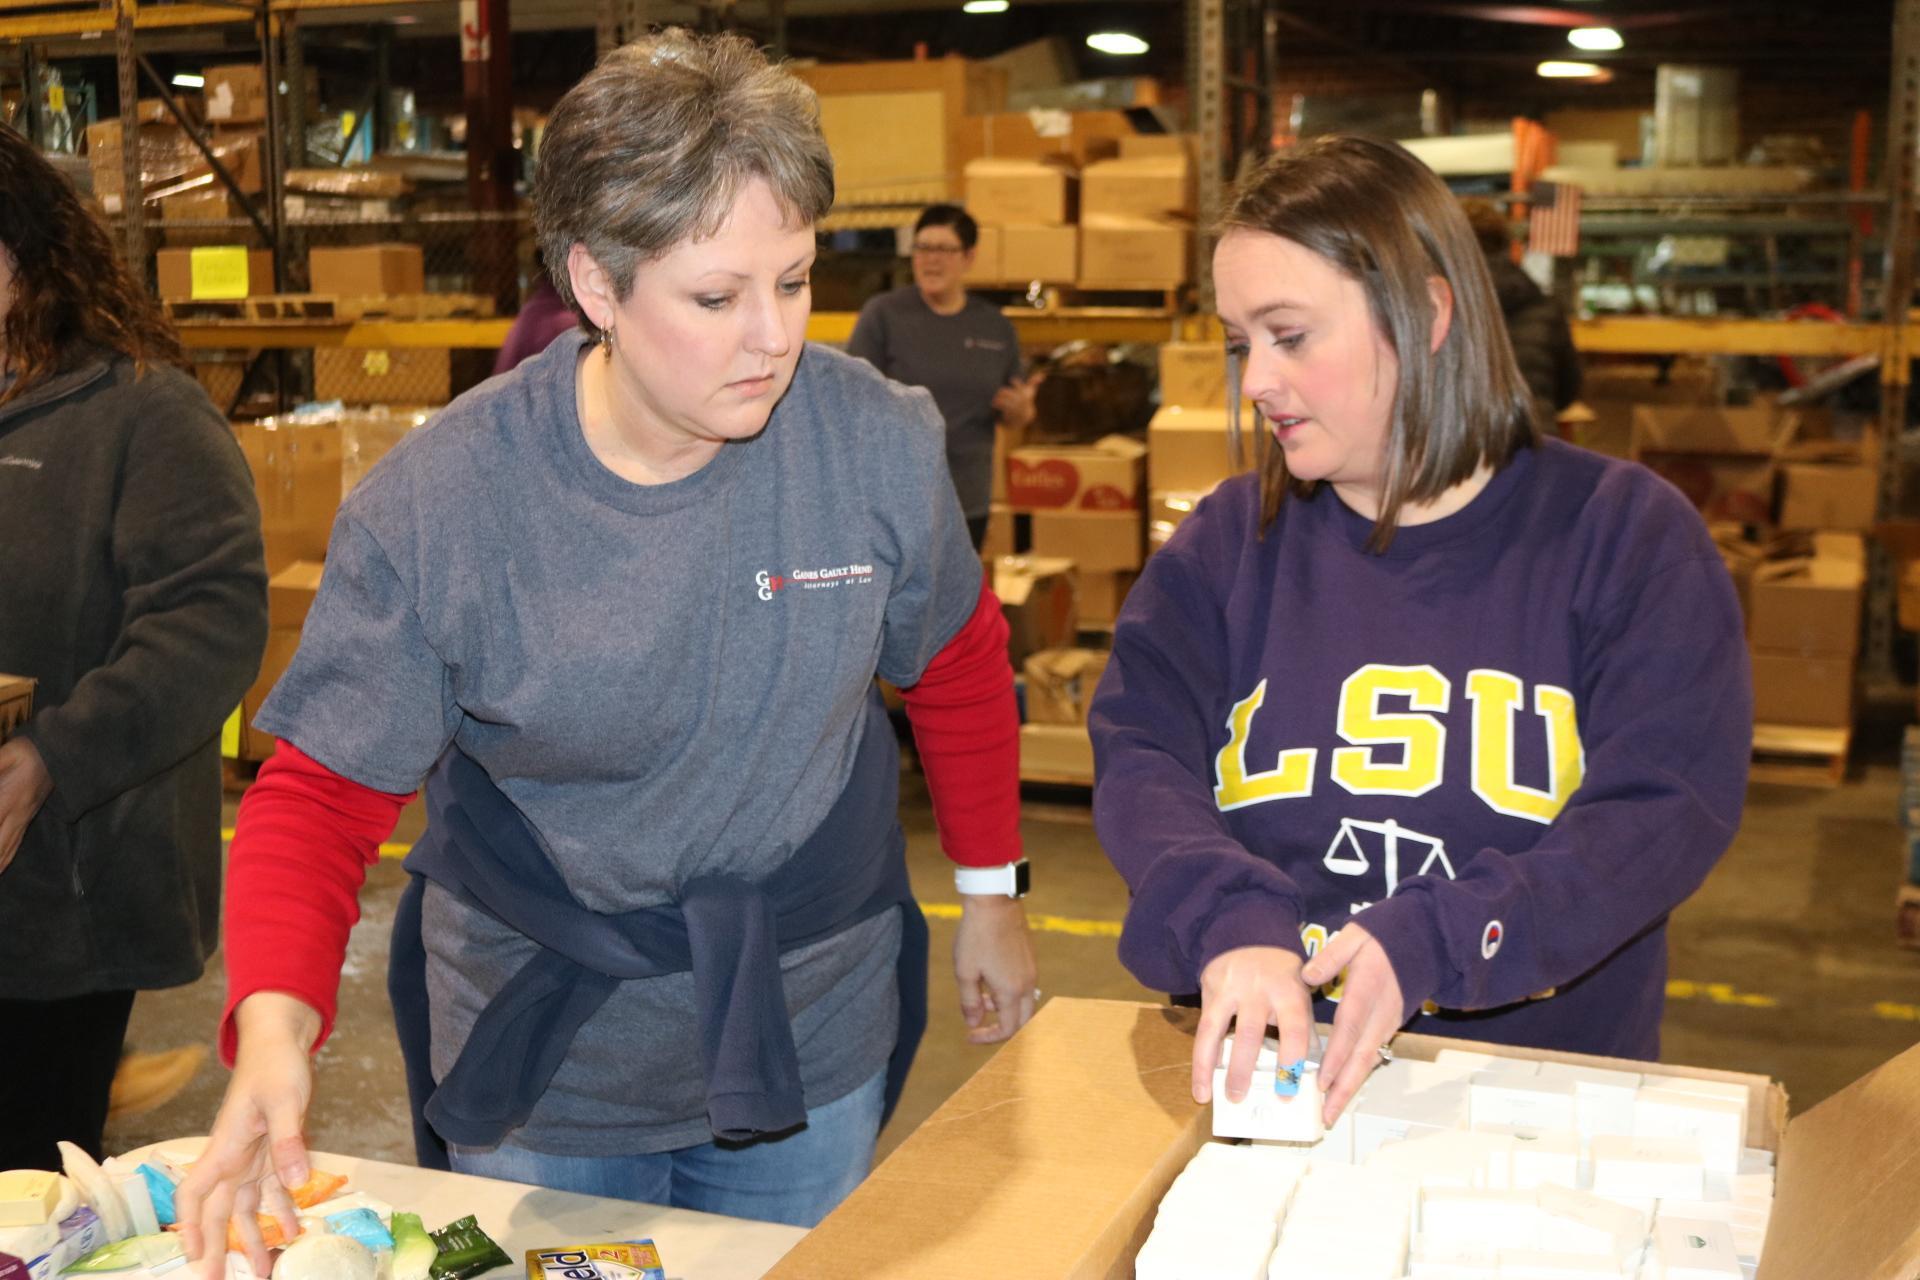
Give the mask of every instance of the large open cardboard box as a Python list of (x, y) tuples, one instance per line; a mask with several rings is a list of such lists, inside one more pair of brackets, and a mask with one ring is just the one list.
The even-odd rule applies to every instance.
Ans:
[[(980, 1277), (1017, 1277), (1021, 1280), (1128, 1280), (1161, 1196), (1210, 1133), (1210, 1109), (1194, 1104), (1189, 1093), (1192, 1036), (1198, 1013), (1165, 1005), (1055, 998), (893, 1153), (850, 1197), (767, 1275), (783, 1280), (976, 1280)], [(1920, 1264), (1920, 1046), (1885, 1064), (1789, 1124), (1785, 1090), (1761, 1076), (1661, 1065), (1661, 1073), (1736, 1082), (1750, 1089), (1748, 1145), (1777, 1152), (1779, 1180), (1758, 1280), (1915, 1280)], [(1394, 1047), (1401, 1057), (1431, 1059), (1443, 1046), (1484, 1047), (1438, 1037), (1402, 1033)], [(1505, 1047), (1508, 1056), (1637, 1069), (1645, 1064)]]

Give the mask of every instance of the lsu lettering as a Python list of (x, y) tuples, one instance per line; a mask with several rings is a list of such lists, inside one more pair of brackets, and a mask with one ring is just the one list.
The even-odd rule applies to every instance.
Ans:
[[(1440, 786), (1444, 779), (1447, 717), (1452, 710), (1452, 682), (1433, 667), (1366, 664), (1344, 680), (1336, 716), (1336, 732), (1349, 745), (1331, 751), (1331, 779), (1351, 794), (1418, 797)], [(1533, 687), (1532, 710), (1545, 737), (1549, 783), (1544, 789), (1522, 785), (1514, 777), (1517, 734), (1533, 730), (1519, 714), (1526, 704), (1524, 681), (1508, 673), (1483, 667), (1467, 674), (1466, 696), (1471, 708), (1471, 790), (1497, 813), (1550, 824), (1582, 783), (1585, 765), (1575, 701), (1568, 690), (1540, 683)], [(1265, 703), (1269, 683), (1263, 679), (1248, 696), (1234, 705), (1227, 719), (1228, 739), (1215, 756), (1215, 803), (1223, 811), (1313, 794), (1319, 751), (1313, 747), (1280, 750), (1272, 769), (1248, 770), (1247, 749), (1256, 715)], [(1405, 698), (1406, 711), (1384, 710), (1381, 702), (1388, 697)]]

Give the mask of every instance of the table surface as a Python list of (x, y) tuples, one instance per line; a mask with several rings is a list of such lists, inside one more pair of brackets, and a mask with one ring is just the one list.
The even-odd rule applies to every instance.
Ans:
[[(524, 1255), (529, 1249), (651, 1238), (659, 1248), (670, 1280), (758, 1280), (807, 1233), (802, 1228), (573, 1193), (316, 1151), (310, 1154), (314, 1168), (348, 1177), (346, 1192), (359, 1190), (393, 1205), (399, 1211), (418, 1213), (429, 1231), (471, 1214), (514, 1261), (513, 1270), (497, 1269), (488, 1276), (524, 1275)], [(199, 1151), (203, 1138), (157, 1143), (147, 1150), (191, 1156)]]

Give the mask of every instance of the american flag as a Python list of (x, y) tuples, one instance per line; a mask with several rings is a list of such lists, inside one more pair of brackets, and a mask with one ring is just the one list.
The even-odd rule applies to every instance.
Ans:
[(1537, 182), (1530, 191), (1528, 251), (1558, 257), (1573, 257), (1578, 252), (1581, 203), (1581, 188), (1570, 184)]

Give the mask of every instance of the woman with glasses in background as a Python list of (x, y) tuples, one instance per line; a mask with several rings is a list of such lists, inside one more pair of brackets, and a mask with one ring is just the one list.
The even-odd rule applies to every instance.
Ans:
[(896, 381), (928, 389), (945, 422), (948, 464), (975, 549), (982, 545), (989, 514), (995, 421), (1020, 430), (1034, 419), (1034, 384), (1023, 376), (1018, 340), (1010, 323), (993, 304), (966, 292), (965, 277), (972, 266), (979, 232), (975, 220), (956, 204), (935, 204), (923, 211), (916, 223), (911, 248), (913, 283), (874, 297), (862, 309), (847, 349)]

